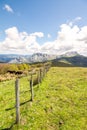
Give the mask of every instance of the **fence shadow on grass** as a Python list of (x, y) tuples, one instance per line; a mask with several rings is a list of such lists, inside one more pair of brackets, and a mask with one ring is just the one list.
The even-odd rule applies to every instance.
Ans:
[(8, 128), (4, 128), (0, 130), (12, 130), (13, 126), (17, 123), (15, 122)]
[(31, 100), (32, 99), (28, 100), (22, 103), (20, 103), (20, 107), (21, 106), (31, 101)]
[[(32, 99), (28, 100), (22, 103), (20, 103), (20, 107), (21, 106), (31, 101), (31, 100)], [(13, 107), (5, 109), (5, 111), (9, 111), (16, 108), (16, 106)]]

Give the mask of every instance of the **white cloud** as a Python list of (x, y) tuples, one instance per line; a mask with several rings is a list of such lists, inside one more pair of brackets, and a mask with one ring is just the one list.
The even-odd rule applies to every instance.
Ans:
[(10, 5), (5, 4), (3, 9), (4, 9), (8, 12), (9, 12), (13, 13), (14, 11), (13, 10), (10, 6)]
[(13, 28), (10, 28), (6, 30), (5, 31), (6, 34), (8, 38), (10, 38), (12, 40), (18, 40), (19, 38), (19, 33), (16, 27), (11, 27)]
[(69, 24), (63, 24), (60, 26), (60, 30), (58, 32), (57, 38), (53, 41), (49, 41), (41, 45), (37, 42), (37, 38), (41, 38), (45, 36), (44, 35), (42, 32), (36, 32), (29, 34), (26, 32), (19, 32), (17, 28), (15, 27), (9, 28), (5, 30), (6, 37), (5, 38), (0, 44), (0, 53), (12, 53), (29, 54), (39, 52), (47, 53), (52, 54), (63, 54), (68, 51), (76, 51), (81, 54), (83, 54), (87, 56), (87, 26), (80, 27), (76, 25), (72, 25), (72, 26)]
[(42, 38), (40, 37), (44, 37), (44, 34), (41, 32), (36, 32), (29, 35), (33, 36), (37, 37), (35, 36)]
[(74, 26), (72, 25), (79, 21), (82, 20), (82, 17), (78, 17), (80, 16), (77, 17), (71, 21), (69, 23), (70, 26)]
[(68, 24), (62, 24), (60, 27), (60, 31), (58, 33), (57, 39), (55, 41), (51, 42), (46, 42), (42, 47), (42, 51), (45, 52), (45, 51), (51, 54), (59, 54), (59, 55), (67, 52), (68, 51), (76, 51), (81, 54), (86, 55), (87, 55), (87, 26), (81, 27), (81, 28), (76, 25), (72, 25), (72, 26)]
[(10, 28), (5, 30), (6, 37), (2, 43), (0, 43), (0, 49), (1, 47), (0, 52), (1, 53), (14, 53), (27, 54), (34, 53), (38, 51), (39, 49), (40, 51), (40, 46), (37, 42), (36, 39), (37, 37), (41, 37), (45, 35), (44, 34), (40, 32), (35, 33), (31, 34), (29, 34), (25, 32), (19, 32), (17, 28), (15, 27)]
[(51, 35), (49, 34), (46, 36), (49, 38), (51, 38)]
[(82, 17), (78, 17), (80, 16), (76, 17), (74, 21), (78, 21), (82, 19)]

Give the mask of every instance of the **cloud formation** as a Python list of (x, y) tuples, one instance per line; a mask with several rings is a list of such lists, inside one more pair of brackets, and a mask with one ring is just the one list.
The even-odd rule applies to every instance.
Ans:
[(12, 8), (11, 9), (10, 5), (5, 4), (3, 9), (7, 11), (8, 12), (14, 13), (12, 12), (14, 12)]
[(44, 35), (42, 32), (36, 32), (29, 34), (26, 32), (19, 32), (17, 28), (15, 27), (9, 28), (5, 30), (6, 37), (5, 38), (0, 44), (0, 53), (9, 53), (26, 54), (30, 54), (38, 52), (40, 52), (52, 54), (59, 54), (59, 55), (63, 54), (67, 52), (73, 51), (77, 51), (79, 53), (87, 56), (87, 26), (80, 27), (76, 25), (72, 25), (71, 27), (70, 23), (66, 24), (62, 24), (60, 27), (60, 31), (59, 29), (57, 37), (54, 41), (49, 41), (41, 45), (37, 42), (37, 38), (41, 38), (45, 36)]
[(40, 49), (40, 45), (37, 43), (36, 38), (38, 37), (42, 37), (45, 35), (41, 32), (37, 32), (30, 34), (29, 34), (26, 32), (19, 32), (17, 28), (15, 27), (10, 28), (5, 30), (6, 37), (4, 41), (0, 43), (0, 49), (1, 47), (0, 53), (10, 53), (25, 54), (29, 54), (34, 53)]
[[(42, 51), (47, 53), (54, 54), (58, 54), (60, 55), (70, 51), (77, 51), (79, 53), (87, 56), (87, 26), (84, 26), (80, 28), (79, 26), (68, 23), (69, 24), (62, 24), (60, 27), (60, 31), (58, 31), (58, 33), (57, 37), (54, 41), (50, 42), (46, 42), (42, 47)], [(81, 18), (79, 17), (75, 20), (80, 20)]]

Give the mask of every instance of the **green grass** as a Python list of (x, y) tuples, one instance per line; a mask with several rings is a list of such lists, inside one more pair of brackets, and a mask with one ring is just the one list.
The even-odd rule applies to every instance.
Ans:
[(12, 126), (11, 130), (87, 130), (87, 68), (78, 68), (56, 67), (52, 67), (47, 74), (43, 81), (38, 88), (38, 86), (34, 86), (34, 101), (32, 102), (29, 101), (30, 99), (29, 82), (27, 77), (20, 79), (20, 101), (22, 105), (20, 107), (21, 117), (19, 126), (15, 124), (14, 125), (15, 119), (15, 107), (14, 109), (15, 103), (15, 93), (14, 80), (2, 82), (0, 84), (0, 129), (4, 129), (9, 128)]

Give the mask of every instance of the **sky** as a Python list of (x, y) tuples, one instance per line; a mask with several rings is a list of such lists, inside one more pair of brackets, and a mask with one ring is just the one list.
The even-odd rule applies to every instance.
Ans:
[(79, 53), (80, 54), (87, 56), (87, 0), (0, 0), (0, 54), (25, 54), (23, 55), (36, 53), (38, 52), (52, 54), (56, 54), (60, 55), (65, 53), (68, 52), (75, 51)]

